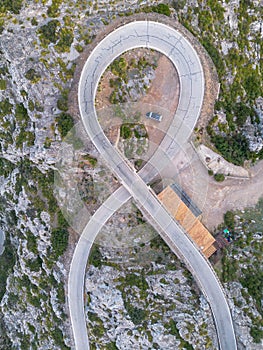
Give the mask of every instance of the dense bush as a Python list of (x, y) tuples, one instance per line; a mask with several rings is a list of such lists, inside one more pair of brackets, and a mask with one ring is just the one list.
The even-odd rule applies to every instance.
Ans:
[(168, 16), (170, 16), (171, 12), (169, 6), (166, 4), (158, 4), (157, 6), (153, 6), (152, 9), (152, 11), (158, 13)]
[(15, 165), (8, 160), (4, 159), (5, 158), (0, 158), (0, 176), (2, 176), (6, 177), (15, 169)]
[(240, 281), (243, 287), (247, 288), (248, 291), (251, 296), (255, 299), (257, 308), (259, 311), (262, 310), (263, 290), (262, 286), (263, 276), (263, 270), (259, 263), (255, 263), (258, 264), (257, 269), (253, 268), (248, 266), (247, 269), (242, 269), (242, 273), (243, 275)]
[(28, 70), (25, 74), (26, 79), (30, 80), (31, 82), (35, 83), (40, 80), (41, 76), (39, 73), (37, 73), (35, 69), (32, 68)]
[(70, 48), (74, 38), (72, 29), (64, 28), (62, 28), (59, 32), (58, 34), (59, 40), (56, 46), (56, 48), (57, 52), (61, 53), (62, 52), (69, 52)]
[(218, 173), (217, 172), (214, 176), (214, 179), (218, 182), (222, 182), (226, 179), (225, 178), (224, 174)]
[(40, 33), (40, 38), (41, 42), (45, 45), (47, 45), (50, 43), (56, 43), (57, 39), (58, 41), (57, 28), (60, 23), (58, 20), (52, 20), (47, 23), (48, 24), (41, 26), (38, 30), (39, 35)]
[(252, 326), (250, 330), (250, 334), (253, 338), (254, 342), (259, 344), (263, 338), (263, 329), (260, 327), (256, 326)]
[(6, 291), (6, 281), (8, 276), (11, 272), (15, 263), (15, 250), (10, 241), (9, 237), (7, 236), (5, 240), (5, 249), (2, 255), (0, 255), (0, 300), (1, 300)]
[(214, 144), (218, 150), (227, 161), (231, 162), (236, 165), (243, 165), (243, 164), (245, 160), (250, 158), (251, 154), (248, 143), (246, 137), (241, 134), (236, 134), (232, 135), (227, 135), (226, 137), (219, 135), (212, 135), (211, 140)]
[(1, 101), (0, 102), (0, 116), (4, 116), (11, 113), (12, 111), (12, 106), (13, 106), (9, 101), (7, 98)]
[(2, 79), (0, 79), (0, 90), (5, 90), (6, 88), (6, 84), (7, 86), (6, 81), (7, 80)]
[(59, 14), (59, 8), (62, 2), (62, 0), (52, 0), (52, 4), (48, 7), (47, 13), (49, 17), (57, 17)]
[(68, 230), (63, 228), (56, 228), (58, 229), (53, 229), (51, 235), (51, 242), (54, 258), (57, 258), (63, 254), (67, 248), (68, 244)]
[(146, 291), (148, 288), (149, 287), (147, 282), (143, 274), (139, 275), (133, 273), (131, 274), (127, 274), (125, 278), (125, 283), (130, 286), (136, 286), (140, 289)]
[(125, 307), (132, 321), (135, 325), (138, 325), (142, 323), (145, 319), (147, 315), (146, 311), (143, 309), (136, 307), (135, 307), (128, 302), (124, 302)]
[(28, 121), (29, 120), (29, 116), (28, 115), (27, 110), (24, 106), (23, 103), (21, 103), (16, 105), (15, 113), (16, 121), (20, 122), (24, 122), (23, 123)]
[(91, 264), (96, 267), (100, 268), (102, 265), (102, 258), (103, 258), (100, 251), (98, 246), (95, 243), (92, 248), (89, 257), (89, 264)]
[(123, 139), (127, 139), (131, 138), (132, 134), (132, 131), (129, 125), (130, 124), (122, 124), (121, 127), (120, 131), (120, 135)]
[(74, 123), (73, 119), (71, 115), (67, 113), (61, 113), (56, 119), (56, 120), (58, 124), (58, 129), (62, 137), (65, 137), (69, 131), (73, 128), (74, 124)]
[(243, 103), (241, 102), (235, 105), (233, 109), (236, 117), (236, 122), (239, 127), (243, 126), (246, 121), (248, 116), (252, 116), (255, 114), (253, 110), (250, 110), (252, 109)]
[(230, 211), (227, 211), (224, 215), (224, 222), (227, 227), (231, 230), (234, 230), (235, 220), (234, 213)]
[(212, 59), (217, 69), (219, 76), (222, 76), (225, 72), (225, 66), (221, 56), (217, 49), (211, 40), (212, 39), (204, 38), (202, 41), (202, 43), (208, 53)]
[(19, 14), (20, 11), (22, 7), (23, 1), (24, 0), (1, 0), (0, 5), (0, 12), (5, 12), (9, 11), (15, 14)]
[(68, 109), (68, 100), (67, 96), (62, 96), (58, 99), (57, 104), (58, 109), (60, 109), (62, 111), (66, 112)]

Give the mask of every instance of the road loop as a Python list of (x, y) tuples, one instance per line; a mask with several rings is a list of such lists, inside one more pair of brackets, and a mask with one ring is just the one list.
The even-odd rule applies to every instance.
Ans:
[[(81, 117), (87, 133), (91, 140), (110, 169), (115, 174), (122, 186), (107, 199), (90, 220), (83, 231), (74, 253), (69, 274), (68, 295), (69, 307), (76, 350), (84, 350), (89, 349), (88, 337), (85, 318), (83, 293), (85, 272), (87, 261), (92, 244), (101, 228), (106, 222), (131, 196), (144, 212), (150, 224), (157, 229), (161, 236), (177, 256), (182, 259), (193, 275), (209, 303), (212, 311), (217, 332), (219, 345), (221, 350), (237, 350), (233, 324), (228, 304), (222, 287), (213, 269), (207, 260), (158, 199), (152, 190), (145, 183), (155, 176), (160, 167), (165, 165), (160, 160), (161, 155), (165, 153), (169, 160), (177, 153), (181, 145), (187, 142), (193, 130), (201, 110), (205, 86), (202, 66), (195, 50), (186, 38), (176, 30), (164, 24), (151, 21), (137, 21), (125, 25), (112, 32), (101, 41), (91, 53), (85, 64), (80, 78), (78, 95)], [(120, 152), (110, 143), (99, 124), (95, 107), (95, 98), (97, 89), (101, 76), (110, 63), (125, 51), (139, 47), (144, 47), (156, 50), (167, 56), (172, 62), (177, 70), (180, 84), (180, 93), (178, 107), (170, 126), (161, 144), (160, 152), (156, 151), (150, 161), (151, 166), (147, 166), (137, 173)]]

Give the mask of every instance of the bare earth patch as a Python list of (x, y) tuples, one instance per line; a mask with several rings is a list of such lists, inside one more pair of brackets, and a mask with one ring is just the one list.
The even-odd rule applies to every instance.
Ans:
[[(179, 81), (177, 71), (169, 59), (163, 55), (154, 51), (147, 49), (138, 49), (125, 53), (124, 57), (128, 59), (132, 57), (139, 59), (143, 54), (149, 61), (153, 60), (153, 57), (157, 57), (158, 66), (155, 70), (155, 78), (152, 80), (151, 85), (146, 95), (140, 97), (138, 101), (130, 103), (129, 106), (130, 114), (140, 112), (141, 116), (138, 122), (142, 123), (146, 126), (150, 142), (154, 145), (158, 146), (164, 136), (167, 129), (168, 129), (177, 107), (179, 98)], [(122, 121), (120, 118), (117, 118), (114, 112), (116, 105), (112, 105), (109, 101), (109, 97), (113, 89), (110, 87), (109, 80), (115, 76), (108, 70), (103, 76), (100, 83), (100, 90), (97, 94), (96, 99), (96, 105), (98, 112), (98, 114), (102, 116), (100, 121), (105, 129), (109, 131), (107, 134), (110, 138), (111, 142), (116, 144), (118, 140), (116, 129), (121, 125)], [(156, 112), (162, 114), (163, 118), (161, 122), (158, 122), (151, 120), (145, 118), (145, 114), (150, 111)], [(125, 103), (119, 107), (124, 110), (128, 108)]]

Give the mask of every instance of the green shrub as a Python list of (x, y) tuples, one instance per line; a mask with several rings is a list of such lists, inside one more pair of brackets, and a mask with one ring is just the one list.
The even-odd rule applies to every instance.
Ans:
[(29, 118), (27, 111), (28, 110), (24, 107), (23, 103), (19, 103), (21, 104), (17, 104), (16, 107), (15, 112), (15, 116), (17, 121), (24, 124), (26, 122), (28, 122)]
[(56, 43), (57, 39), (58, 41), (57, 28), (60, 23), (58, 20), (52, 20), (47, 23), (48, 24), (41, 26), (38, 30), (39, 35), (40, 33), (40, 39), (43, 45), (47, 45), (51, 43)]
[(59, 227), (67, 229), (69, 227), (69, 223), (68, 222), (65, 218), (62, 212), (61, 211), (60, 209), (57, 214), (57, 218), (58, 224)]
[(92, 248), (89, 257), (89, 264), (90, 264), (96, 267), (100, 268), (102, 265), (102, 258), (103, 258), (100, 251), (99, 247), (95, 244)]
[(15, 165), (8, 160), (4, 159), (5, 158), (0, 158), (0, 176), (4, 176), (5, 177), (9, 176), (14, 169), (15, 169)]
[(250, 330), (250, 334), (253, 338), (254, 342), (258, 344), (262, 342), (261, 341), (263, 338), (263, 329), (259, 327), (255, 326), (252, 326)]
[(88, 161), (93, 168), (96, 167), (97, 163), (97, 158), (93, 157), (88, 154), (86, 155), (85, 156), (84, 154), (83, 159)]
[(204, 38), (202, 41), (202, 43), (205, 48), (212, 59), (217, 69), (219, 76), (222, 76), (225, 72), (225, 66), (220, 54), (213, 43), (209, 40), (212, 40), (208, 38)]
[(73, 128), (74, 124), (74, 123), (73, 119), (71, 115), (63, 112), (63, 113), (60, 114), (56, 119), (58, 125), (58, 129), (61, 135), (61, 137), (65, 137), (69, 131)]
[(61, 330), (56, 326), (54, 330), (52, 331), (51, 335), (55, 342), (55, 344), (60, 348), (58, 349), (64, 350), (69, 349), (69, 347), (65, 345), (64, 340), (63, 334)]
[(1, 0), (0, 7), (0, 12), (5, 12), (9, 11), (15, 14), (19, 14), (19, 13), (21, 9), (23, 4), (23, 0), (11, 0), (13, 1), (7, 0)]
[(110, 64), (110, 69), (113, 74), (124, 79), (126, 75), (127, 71), (128, 63), (123, 56), (119, 58), (115, 59), (111, 65)]
[(56, 51), (60, 53), (63, 52), (69, 52), (70, 50), (71, 45), (73, 42), (74, 37), (73, 34), (73, 29), (63, 28), (58, 32), (59, 40), (55, 48), (56, 48)]
[(236, 274), (238, 270), (238, 261), (236, 260), (231, 260), (227, 257), (229, 256), (223, 256), (222, 261), (222, 278), (224, 283), (236, 280)]
[(224, 215), (224, 222), (227, 227), (231, 230), (234, 230), (235, 223), (235, 219), (234, 214), (232, 211), (227, 211)]
[(225, 178), (224, 174), (218, 173), (214, 175), (214, 179), (218, 182), (222, 182), (226, 179)]
[(38, 252), (37, 244), (37, 240), (35, 236), (31, 233), (30, 232), (27, 236), (27, 248), (29, 251), (35, 253), (33, 254), (37, 254)]
[(169, 330), (170, 334), (175, 336), (180, 339), (181, 338), (178, 328), (176, 326), (176, 322), (172, 319), (170, 319), (169, 323), (165, 324), (164, 327)]
[(148, 288), (149, 287), (147, 282), (143, 274), (139, 275), (137, 275), (133, 273), (129, 274), (127, 274), (125, 278), (125, 284), (129, 285), (130, 286), (136, 286), (140, 289), (144, 291), (146, 291)]
[(33, 260), (27, 260), (27, 265), (30, 270), (35, 272), (39, 271), (42, 266), (42, 260), (38, 255), (37, 258)]
[(58, 258), (60, 256), (66, 251), (68, 244), (68, 230), (63, 228), (56, 228), (58, 229), (53, 229), (51, 235), (51, 242), (54, 258)]
[(29, 100), (28, 103), (28, 108), (31, 112), (34, 111), (35, 107), (34, 102), (31, 100)]
[(84, 48), (79, 44), (77, 44), (76, 43), (75, 48), (79, 53), (83, 52)]
[(32, 27), (33, 26), (37, 26), (38, 24), (38, 22), (34, 16), (31, 20)]
[(30, 80), (32, 83), (36, 83), (41, 79), (41, 75), (35, 71), (36, 70), (32, 68), (28, 70), (25, 74), (26, 79)]
[(120, 136), (124, 139), (128, 139), (132, 137), (132, 131), (129, 125), (130, 124), (122, 124), (121, 127), (120, 132)]
[(238, 134), (231, 135), (227, 135), (226, 137), (219, 135), (213, 135), (211, 136), (211, 140), (214, 144), (217, 149), (227, 161), (231, 162), (236, 165), (243, 165), (243, 164), (245, 160), (250, 158), (251, 154), (248, 143), (246, 137), (241, 134), (237, 133)]
[(248, 116), (252, 116), (256, 113), (251, 108), (244, 104), (244, 103), (241, 102), (234, 105), (233, 111), (236, 117), (236, 124), (240, 127), (242, 127), (246, 121)]
[(262, 88), (262, 78), (258, 72), (257, 74), (257, 71), (252, 69), (250, 73), (245, 79), (243, 85), (245, 89), (249, 100), (254, 101), (257, 97), (261, 96), (263, 91)]
[(145, 319), (147, 315), (147, 314), (146, 310), (136, 307), (135, 307), (128, 302), (124, 302), (125, 307), (132, 321), (135, 325), (138, 325), (142, 323)]
[(240, 279), (240, 281), (243, 287), (247, 289), (249, 294), (255, 299), (257, 308), (258, 310), (262, 310), (262, 306), (261, 304), (263, 297), (263, 290), (262, 286), (263, 276), (263, 270), (259, 263), (255, 263), (255, 267), (249, 267), (249, 265), (247, 269), (242, 269), (242, 273), (243, 275)]
[(153, 13), (154, 12), (168, 16), (170, 16), (171, 12), (169, 6), (166, 4), (158, 4), (157, 6), (153, 6), (152, 9)]
[(48, 7), (47, 13), (49, 17), (57, 17), (59, 14), (59, 6), (61, 5), (62, 1), (63, 0), (52, 0), (52, 4)]
[(139, 139), (140, 138), (144, 137), (144, 138), (148, 137), (146, 128), (145, 127), (143, 124), (137, 124), (134, 129), (134, 133), (135, 137)]
[(4, 116), (8, 114), (11, 114), (13, 105), (9, 102), (8, 98), (7, 97), (5, 100), (0, 101), (0, 116)]
[(7, 86), (6, 81), (7, 80), (0, 79), (0, 90), (5, 90), (6, 88), (6, 84)]
[(2, 255), (0, 255), (0, 300), (2, 300), (2, 298), (6, 291), (6, 282), (7, 278), (11, 272), (15, 263), (16, 260), (15, 249), (12, 245), (9, 236), (6, 236), (5, 242), (4, 245), (5, 249)]
[(140, 170), (143, 164), (144, 164), (144, 160), (142, 159), (136, 159), (134, 165), (136, 170)]
[(105, 349), (108, 350), (116, 350), (120, 349), (117, 347), (115, 342), (109, 342), (111, 343), (107, 343)]
[(58, 99), (57, 104), (58, 109), (60, 109), (62, 111), (66, 112), (68, 109), (68, 97), (67, 95), (63, 95)]
[(68, 109), (68, 102), (66, 98), (62, 97), (58, 99), (57, 104), (58, 109), (60, 109), (62, 111), (66, 112)]

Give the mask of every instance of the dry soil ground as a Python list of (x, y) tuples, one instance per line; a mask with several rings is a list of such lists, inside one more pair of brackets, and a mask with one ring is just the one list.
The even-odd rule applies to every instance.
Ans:
[(166, 176), (169, 175), (179, 183), (192, 198), (202, 211), (202, 221), (211, 232), (222, 222), (224, 213), (229, 210), (244, 209), (244, 208), (254, 206), (263, 195), (263, 181), (262, 177), (263, 167), (263, 160), (250, 169), (251, 177), (248, 179), (237, 179), (229, 178), (221, 183), (216, 182), (213, 177), (209, 176), (206, 168), (201, 162), (192, 146), (188, 144), (175, 159), (174, 162), (166, 172)]
[[(177, 106), (179, 97), (179, 85), (177, 72), (169, 59), (153, 50), (140, 49), (125, 53), (124, 57), (127, 59), (133, 57), (138, 60), (143, 55), (151, 62), (153, 57), (157, 57), (158, 66), (155, 70), (155, 76), (146, 95), (140, 97), (140, 99), (136, 102), (128, 103), (120, 105), (121, 109), (126, 110), (126, 116), (128, 115), (127, 108), (130, 114), (134, 114), (139, 111), (141, 115), (139, 122), (143, 123), (146, 127), (151, 144), (158, 146), (170, 124)], [(118, 128), (122, 122), (121, 118), (116, 118), (115, 110), (116, 106), (110, 104), (109, 99), (112, 89), (109, 85), (109, 81), (113, 76), (110, 71), (106, 71), (102, 78), (100, 85), (100, 91), (97, 95), (96, 100), (96, 104), (100, 120), (105, 130), (111, 128), (111, 132), (107, 136), (114, 135), (111, 139), (112, 142), (116, 143), (116, 132), (112, 131), (113, 126)], [(162, 114), (163, 118), (162, 122), (160, 123), (145, 118), (145, 114), (149, 111), (153, 111)]]

